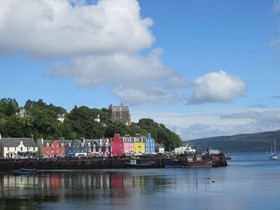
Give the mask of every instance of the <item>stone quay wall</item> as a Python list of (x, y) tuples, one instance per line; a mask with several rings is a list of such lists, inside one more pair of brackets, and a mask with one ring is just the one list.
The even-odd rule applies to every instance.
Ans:
[[(73, 170), (78, 169), (118, 169), (126, 167), (125, 162), (129, 162), (129, 159), (113, 159), (91, 158), (57, 158), (55, 159), (42, 159), (44, 160), (36, 159), (16, 159), (18, 160), (10, 159), (4, 159), (0, 160), (0, 171), (6, 171), (19, 170), (22, 168), (34, 169), (35, 168), (38, 170), (60, 170), (69, 169)], [(153, 168), (164, 168), (164, 159), (158, 158), (152, 158), (146, 159), (139, 159), (139, 163), (144, 162), (153, 161)]]

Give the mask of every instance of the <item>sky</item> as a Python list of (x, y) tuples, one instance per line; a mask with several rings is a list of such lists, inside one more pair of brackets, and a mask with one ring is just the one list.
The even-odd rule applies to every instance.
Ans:
[(87, 106), (91, 108), (106, 108), (110, 105), (128, 105), (133, 123), (143, 118), (150, 118), (174, 131), (184, 140), (189, 140), (209, 137), (280, 130), (280, 120), (280, 0), (137, 0), (0, 0), (0, 67), (1, 79), (0, 98), (14, 98), (22, 107), (28, 99), (36, 101), (42, 99), (45, 103), (63, 107), (69, 112), (76, 106)]

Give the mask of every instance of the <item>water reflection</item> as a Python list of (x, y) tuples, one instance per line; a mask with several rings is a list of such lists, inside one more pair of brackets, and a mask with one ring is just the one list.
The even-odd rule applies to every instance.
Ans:
[(259, 161), (255, 163), (254, 155), (249, 155), (244, 157), (244, 161), (235, 158), (227, 168), (204, 169), (185, 169), (187, 168), (172, 169), (112, 170), (65, 171), (47, 172), (40, 172), (33, 176), (15, 176), (8, 174), (0, 174), (0, 209), (49, 209), (70, 210), (74, 209), (115, 210), (124, 210), (128, 209), (139, 210), (145, 209), (162, 210), (168, 210), (176, 207), (176, 209), (202, 209), (215, 210), (219, 209), (236, 210), (252, 209), (257, 210), (267, 209), (274, 210), (278, 209), (279, 203), (278, 193), (280, 186), (279, 163), (271, 163), (267, 161)]
[(45, 202), (64, 202), (67, 200), (83, 202), (110, 199), (110, 202), (116, 204), (129, 199), (134, 195), (138, 193), (143, 194), (152, 194), (156, 192), (162, 192), (172, 190), (177, 190), (181, 187), (185, 189), (187, 183), (189, 190), (198, 189), (200, 184), (206, 188), (212, 181), (208, 178), (201, 179), (197, 174), (189, 174), (185, 173), (176, 175), (172, 174), (151, 174), (157, 171), (149, 170), (144, 171), (139, 170), (107, 171), (99, 170), (101, 171), (63, 171), (38, 173), (33, 176), (15, 176), (8, 174), (0, 175), (0, 187), (1, 191), (0, 200), (0, 209), (12, 209), (11, 205), (23, 206), (27, 209), (37, 208), (40, 209), (42, 208), (41, 204)]

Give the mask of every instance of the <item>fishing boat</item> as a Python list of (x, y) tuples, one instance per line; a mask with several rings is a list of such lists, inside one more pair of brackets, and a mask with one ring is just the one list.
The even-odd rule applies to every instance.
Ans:
[(129, 162), (125, 162), (126, 167), (129, 168), (135, 168), (139, 169), (146, 168), (151, 168), (153, 167), (153, 163), (150, 161), (151, 162), (147, 162), (143, 163), (145, 162), (139, 162), (141, 163), (137, 162), (137, 160), (135, 159), (130, 160)]
[(180, 162), (178, 159), (164, 159), (164, 167), (167, 168), (181, 168), (182, 166), (181, 160)]
[(276, 140), (274, 140), (273, 148), (271, 145), (271, 152), (269, 158), (271, 160), (278, 160), (279, 158), (276, 153)]
[(213, 163), (212, 161), (208, 161), (204, 160), (206, 161), (195, 161), (191, 162), (187, 161), (182, 161), (182, 167), (198, 168), (207, 168), (214, 167)]
[(13, 175), (16, 176), (22, 175), (25, 176), (29, 176), (33, 175), (36, 171), (36, 169), (32, 169), (20, 168), (22, 169), (13, 171)]

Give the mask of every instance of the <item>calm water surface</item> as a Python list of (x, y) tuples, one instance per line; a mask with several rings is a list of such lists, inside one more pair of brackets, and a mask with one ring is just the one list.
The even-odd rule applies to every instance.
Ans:
[(47, 209), (70, 210), (75, 209), (114, 210), (143, 210), (147, 209), (160, 210), (182, 209), (187, 210), (248, 210), (280, 210), (280, 161), (269, 161), (267, 153), (262, 153), (230, 153), (233, 159), (228, 162), (229, 166), (222, 168), (199, 168), (192, 169), (188, 168), (166, 169), (133, 169), (111, 170), (67, 171), (48, 172), (40, 173), (30, 177), (24, 176), (15, 176), (7, 174), (0, 174), (0, 209), (28, 209)]

